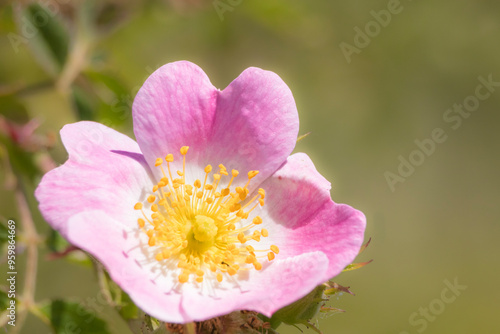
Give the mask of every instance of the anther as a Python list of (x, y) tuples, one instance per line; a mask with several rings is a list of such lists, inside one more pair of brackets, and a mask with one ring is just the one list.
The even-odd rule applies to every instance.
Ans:
[(259, 262), (255, 261), (253, 264), (255, 269), (258, 271), (262, 269), (262, 264)]
[(185, 273), (182, 273), (178, 278), (180, 283), (186, 283), (189, 279), (189, 275)]
[(240, 232), (237, 237), (238, 239), (242, 244), (246, 242), (246, 239), (243, 233), (244, 232)]
[(154, 246), (156, 243), (156, 238), (153, 236), (149, 239), (148, 244), (150, 246)]
[[(186, 157), (189, 147), (184, 145), (179, 149), (182, 156), (182, 170), (173, 170), (169, 163), (174, 161), (174, 154), (168, 154), (164, 159), (168, 164), (168, 173), (162, 166), (163, 160), (159, 157), (154, 164), (162, 170), (162, 177), (143, 202), (136, 203), (133, 209), (142, 211), (143, 218), (137, 219), (138, 227), (148, 236), (148, 246), (156, 247), (153, 253), (154, 259), (162, 264), (162, 260), (172, 259), (181, 270), (178, 277), (178, 283), (201, 283), (208, 278), (222, 282), (225, 274), (233, 277), (240, 270), (247, 270), (253, 267), (260, 271), (264, 266), (257, 259), (256, 252), (263, 252), (269, 261), (274, 260), (280, 249), (273, 244), (268, 250), (255, 248), (245, 243), (249, 241), (260, 241), (260, 237), (266, 237), (270, 234), (266, 228), (255, 230), (255, 225), (263, 224), (263, 219), (257, 215), (250, 224), (244, 222), (258, 205), (264, 206), (265, 190), (259, 187), (257, 195), (245, 203), (250, 191), (248, 187), (251, 181), (260, 171), (254, 170), (248, 172), (248, 180), (244, 186), (232, 187), (233, 180), (239, 175), (238, 170), (231, 170), (231, 180), (225, 182), (225, 188), (218, 188), (223, 178), (229, 175), (227, 168), (222, 164), (218, 164), (219, 172), (214, 172), (213, 179), (209, 180), (209, 176), (213, 171), (212, 165), (207, 165), (204, 169), (206, 174), (204, 179), (197, 179), (190, 185), (186, 183)], [(189, 242), (191, 232), (199, 243), (208, 243), (202, 247)], [(220, 247), (211, 245), (216, 240)], [(143, 211), (144, 203), (148, 212)]]
[(248, 178), (251, 179), (256, 176), (259, 172), (260, 171), (255, 170), (251, 170), (253, 171), (248, 172)]
[(252, 220), (253, 224), (258, 225), (262, 223), (263, 222), (261, 217), (260, 216), (256, 216), (253, 220), (253, 222)]

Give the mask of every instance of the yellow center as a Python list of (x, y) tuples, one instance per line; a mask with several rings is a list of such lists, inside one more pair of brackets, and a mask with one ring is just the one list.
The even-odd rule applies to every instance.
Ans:
[(195, 239), (200, 242), (209, 242), (213, 243), (214, 239), (218, 232), (218, 228), (213, 219), (204, 215), (196, 215), (192, 223), (192, 230), (194, 234)]
[(153, 193), (146, 198), (152, 212), (149, 218), (143, 209), (143, 203), (137, 203), (133, 208), (142, 211), (143, 217), (138, 219), (139, 228), (148, 235), (148, 245), (152, 247), (158, 262), (174, 261), (182, 271), (178, 278), (180, 283), (188, 282), (191, 276), (195, 276), (195, 281), (201, 283), (206, 274), (212, 274), (220, 283), (226, 275), (234, 276), (241, 270), (262, 269), (261, 257), (272, 261), (279, 252), (279, 248), (273, 244), (269, 249), (257, 250), (246, 242), (252, 240), (258, 242), (269, 234), (265, 228), (257, 229), (257, 225), (263, 224), (261, 217), (257, 216), (250, 222), (246, 221), (253, 210), (259, 205), (264, 206), (265, 191), (261, 187), (253, 198), (247, 200), (251, 179), (257, 175), (259, 171), (249, 171), (248, 180), (244, 187), (236, 187), (232, 190), (231, 185), (240, 172), (233, 169), (227, 186), (218, 191), (222, 176), (230, 176), (225, 166), (219, 164), (219, 173), (213, 174), (213, 182), (207, 181), (213, 166), (205, 166), (205, 176), (203, 182), (196, 180), (193, 185), (185, 185), (185, 169), (188, 146), (183, 146), (180, 150), (183, 160), (183, 170), (172, 173), (170, 163), (174, 161), (173, 154), (166, 155), (167, 171), (163, 168), (163, 159), (157, 158), (155, 166), (161, 168), (163, 177), (152, 189)]

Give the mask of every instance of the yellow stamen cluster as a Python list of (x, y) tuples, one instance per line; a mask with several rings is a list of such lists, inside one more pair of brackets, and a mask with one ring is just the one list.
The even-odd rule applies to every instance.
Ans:
[[(231, 185), (240, 172), (234, 169), (229, 173), (224, 165), (219, 165), (219, 172), (212, 175), (213, 181), (209, 183), (209, 176), (212, 171), (212, 165), (205, 166), (205, 176), (203, 181), (196, 180), (193, 185), (185, 184), (186, 157), (189, 147), (184, 145), (180, 150), (183, 160), (183, 169), (173, 174), (169, 164), (175, 160), (171, 153), (164, 159), (158, 158), (155, 162), (155, 166), (161, 168), (163, 176), (146, 200), (150, 206), (150, 218), (146, 215), (141, 202), (135, 204), (134, 209), (142, 211), (143, 217), (138, 219), (139, 228), (148, 236), (148, 245), (154, 248), (156, 260), (160, 262), (174, 261), (182, 271), (178, 278), (179, 283), (187, 283), (193, 275), (196, 282), (201, 283), (206, 275), (211, 273), (219, 283), (224, 277), (236, 275), (239, 271), (252, 269), (261, 270), (263, 265), (259, 260), (266, 257), (271, 262), (279, 252), (279, 248), (275, 245), (266, 250), (256, 250), (246, 243), (251, 240), (258, 242), (270, 234), (266, 229), (253, 229), (264, 221), (258, 215), (250, 222), (246, 222), (251, 212), (259, 205), (264, 206), (265, 191), (261, 187), (253, 198), (248, 198), (250, 180), (257, 175), (259, 171), (250, 171), (245, 186), (238, 186), (231, 190)], [(221, 179), (232, 175), (226, 187), (219, 190)], [(162, 167), (165, 160), (167, 164), (167, 170)]]

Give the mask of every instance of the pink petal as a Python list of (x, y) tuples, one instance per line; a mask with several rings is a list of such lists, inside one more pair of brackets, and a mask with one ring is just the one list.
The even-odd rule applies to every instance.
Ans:
[(189, 156), (197, 155), (207, 148), (207, 142), (211, 136), (212, 126), (215, 116), (217, 97), (217, 91), (201, 68), (194, 64), (186, 61), (180, 61), (163, 65), (148, 78), (136, 96), (133, 105), (133, 118), (134, 132), (138, 143), (148, 163), (152, 166), (157, 158), (163, 158), (170, 153), (179, 155), (179, 149), (183, 146), (191, 146)]
[(273, 242), (280, 247), (279, 257), (284, 258), (309, 252), (320, 251), (327, 255), (329, 261), (328, 269), (321, 280), (326, 281), (341, 272), (356, 256), (362, 244), (366, 222), (364, 214), (345, 204), (337, 204), (332, 201), (329, 194), (330, 183), (318, 173), (309, 157), (305, 154), (299, 153), (289, 157), (286, 164), (261, 185), (267, 192), (266, 203), (263, 208), (265, 213), (261, 215), (269, 232), (269, 242)]
[(222, 289), (217, 288), (217, 282), (211, 282), (217, 290), (216, 296), (202, 295), (198, 287), (184, 285), (181, 293), (164, 289), (162, 280), (168, 280), (170, 276), (160, 277), (152, 272), (144, 263), (144, 256), (137, 249), (137, 236), (105, 213), (101, 211), (79, 213), (71, 217), (68, 224), (68, 238), (70, 242), (95, 256), (105, 266), (113, 280), (125, 291), (140, 308), (150, 315), (164, 321), (181, 323), (205, 320), (237, 310), (254, 310), (268, 316), (285, 306), (304, 296), (320, 283), (328, 266), (328, 260), (322, 252), (302, 254), (296, 257), (276, 261), (259, 272), (253, 271), (249, 278), (238, 281), (238, 286)]
[(268, 177), (284, 163), (296, 144), (299, 126), (298, 114), (293, 96), (289, 88), (277, 74), (257, 68), (248, 68), (220, 93), (218, 101), (216, 117), (213, 132), (208, 152), (210, 161), (214, 165), (221, 161), (229, 168), (234, 168), (245, 174), (251, 170), (259, 170), (260, 174), (255, 179), (254, 184), (258, 184)]
[(283, 249), (292, 249), (288, 254), (292, 255), (315, 250), (321, 251), (326, 254), (329, 260), (329, 267), (323, 279), (325, 281), (337, 275), (349, 264), (355, 259), (363, 242), (364, 233), (366, 224), (366, 219), (363, 213), (345, 204), (339, 204), (329, 201), (305, 223), (301, 227), (294, 230), (288, 236), (287, 242), (283, 244)]
[(93, 210), (103, 210), (116, 219), (122, 224), (135, 227), (136, 221), (133, 209), (135, 203), (144, 199), (145, 191), (150, 191), (153, 185), (148, 173), (149, 169), (142, 156), (136, 143), (128, 137), (98, 123), (90, 122), (80, 122), (67, 125), (61, 130), (61, 138), (69, 154), (69, 158), (65, 164), (51, 171), (44, 176), (35, 192), (36, 197), (40, 204), (40, 210), (45, 219), (56, 229), (65, 234), (68, 219), (77, 213)]
[(167, 294), (163, 287), (152, 279), (153, 274), (140, 262), (144, 259), (138, 256), (137, 246), (138, 240), (136, 236), (125, 228), (117, 221), (102, 211), (88, 211), (72, 216), (69, 220), (67, 237), (71, 243), (95, 256), (105, 266), (113, 280), (128, 294), (138, 307), (153, 317), (169, 322), (182, 323), (187, 321), (180, 309), (181, 295), (175, 293)]
[(240, 288), (236, 287), (229, 290), (219, 290), (216, 298), (201, 295), (192, 291), (183, 292), (182, 307), (183, 311), (191, 321), (199, 321), (208, 319), (212, 317), (226, 314), (236, 310), (254, 310), (269, 317), (279, 309), (301, 298), (311, 291), (318, 285), (322, 283), (328, 266), (328, 260), (324, 254), (320, 252), (300, 254), (295, 257), (275, 261), (270, 265), (259, 272), (251, 271), (250, 278), (246, 281), (242, 280), (238, 281)]
[(298, 116), (292, 93), (283, 81), (276, 74), (256, 68), (248, 68), (222, 92), (215, 89), (204, 72), (194, 64), (184, 61), (165, 65), (150, 76), (137, 95), (133, 105), (134, 131), (138, 142), (149, 164), (153, 165), (156, 158), (172, 153), (178, 158), (180, 147), (184, 145), (191, 146), (187, 159), (203, 167), (208, 164), (218, 166), (221, 162), (229, 169), (237, 169), (244, 174), (257, 168), (260, 172), (253, 184), (257, 184), (273, 173), (285, 160), (294, 148), (298, 132)]

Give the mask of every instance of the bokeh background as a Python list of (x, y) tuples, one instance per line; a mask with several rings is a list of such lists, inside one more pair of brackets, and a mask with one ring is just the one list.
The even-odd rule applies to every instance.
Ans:
[[(319, 320), (319, 328), (325, 333), (413, 334), (418, 333), (500, 333), (499, 245), (500, 231), (500, 86), (495, 89), (455, 130), (443, 118), (447, 110), (474, 95), (480, 76), (500, 83), (500, 2), (492, 0), (460, 1), (393, 1), (262, 0), (178, 1), (33, 1), (37, 5), (51, 3), (54, 15), (41, 34), (31, 35), (25, 23), (27, 1), (0, 4), (0, 114), (21, 123), (31, 119), (39, 120), (37, 153), (22, 153), (18, 167), (31, 164), (22, 159), (33, 156), (38, 166), (47, 154), (60, 165), (67, 157), (57, 134), (64, 124), (82, 119), (98, 120), (132, 136), (130, 106), (138, 88), (152, 71), (168, 62), (185, 59), (202, 66), (216, 87), (223, 88), (246, 68), (252, 65), (277, 72), (293, 91), (301, 120), (300, 133), (312, 133), (295, 148), (310, 155), (321, 173), (333, 182), (332, 196), (335, 201), (347, 203), (365, 212), (368, 219), (366, 235), (373, 242), (358, 260), (375, 260), (361, 270), (341, 274), (335, 281), (350, 286), (356, 296), (344, 295), (330, 304), (348, 312)], [(130, 333), (113, 308), (90, 305), (99, 290), (93, 271), (84, 265), (63, 260), (47, 261), (48, 247), (40, 247), (36, 301), (62, 296), (98, 309), (114, 333)], [(399, 155), (407, 159), (417, 147), (414, 141), (428, 139), (435, 128), (442, 128), (447, 138), (410, 175), (390, 189), (385, 172), (398, 173)], [(438, 306), (445, 280), (455, 281), (468, 287), (431, 320), (416, 325), (408, 319), (422, 307)], [(9, 171), (4, 162), (1, 169), (2, 195), (0, 205), (2, 220), (11, 216), (20, 221)], [(346, 58), (340, 45), (355, 45), (356, 27), (364, 31), (367, 24), (372, 28), (368, 43)], [(47, 333), (49, 328), (31, 314), (20, 333)], [(373, 12), (397, 8), (387, 25), (375, 29)], [(37, 230), (43, 238), (51, 232), (29, 197)], [(41, 175), (34, 172), (25, 189), (32, 192)], [(295, 328), (282, 326), (280, 333), (301, 333)], [(25, 255), (19, 255), (20, 279)], [(214, 8), (222, 3), (227, 6), (223, 13)], [(3, 131), (4, 144), (9, 134)], [(426, 319), (419, 314), (414, 320)], [(7, 271), (2, 259), (2, 272)]]

